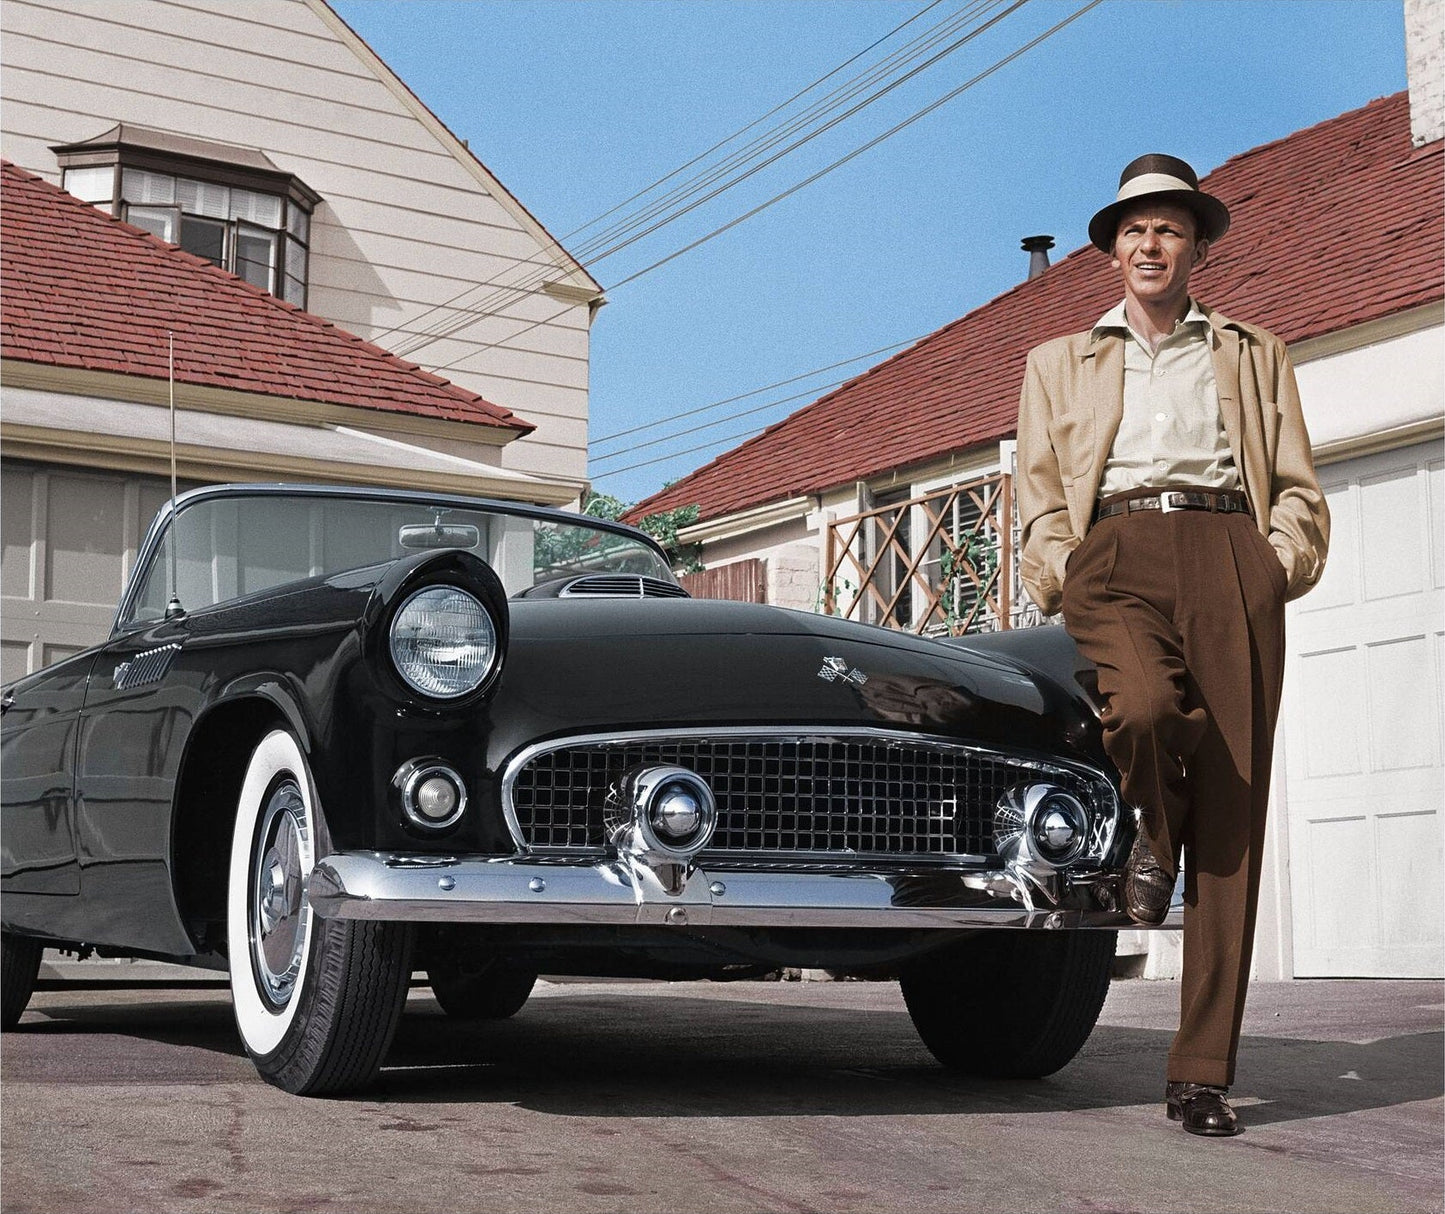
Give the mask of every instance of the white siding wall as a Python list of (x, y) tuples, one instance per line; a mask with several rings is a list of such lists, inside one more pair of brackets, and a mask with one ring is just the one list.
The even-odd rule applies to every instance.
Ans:
[[(50, 146), (81, 141), (124, 121), (261, 150), (323, 196), (313, 221), (309, 308), (364, 338), (378, 334), (474, 285), (515, 282), (549, 265), (546, 250), (509, 200), (493, 196), (387, 85), (303, 0), (6, 0), (3, 10), (3, 155), (58, 184), (61, 177)], [(507, 309), (509, 319), (490, 318), (412, 358), (428, 367), (472, 357), (440, 373), (535, 422), (539, 430), (504, 449), (504, 467), (582, 482), (586, 463), (588, 308), (536, 294)], [(501, 348), (479, 349), (539, 320), (546, 321)]]

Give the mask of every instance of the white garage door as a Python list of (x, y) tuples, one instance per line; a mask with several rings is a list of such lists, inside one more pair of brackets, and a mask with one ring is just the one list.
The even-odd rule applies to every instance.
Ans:
[(1442, 691), (1445, 687), (1445, 470), (1440, 444), (1429, 443), (1348, 461), (1319, 470), (1334, 520), (1330, 559), (1319, 586), (1288, 609), (1289, 659), (1282, 716), (1296, 976), (1438, 977), (1445, 972), (1445, 949), (1442, 945)]

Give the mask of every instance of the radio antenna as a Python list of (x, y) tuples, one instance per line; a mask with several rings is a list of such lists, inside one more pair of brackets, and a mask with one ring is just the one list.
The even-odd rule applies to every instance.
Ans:
[(176, 514), (177, 483), (175, 390), (174, 367), (174, 331), (168, 333), (168, 374), (170, 429), (170, 471), (171, 489), (170, 512), (171, 517), (168, 572), (169, 594), (164, 616), (168, 620), (184, 616), (184, 610), (178, 596), (177, 554), (178, 546), (178, 518)]

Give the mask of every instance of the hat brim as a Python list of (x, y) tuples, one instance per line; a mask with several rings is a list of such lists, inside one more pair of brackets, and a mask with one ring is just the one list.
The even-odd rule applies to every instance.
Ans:
[(1109, 205), (1098, 211), (1089, 223), (1088, 232), (1091, 242), (1103, 252), (1111, 254), (1117, 232), (1119, 218), (1125, 211), (1145, 201), (1177, 204), (1189, 209), (1200, 222), (1200, 238), (1213, 242), (1221, 238), (1230, 228), (1230, 214), (1228, 208), (1217, 198), (1201, 191), (1185, 190), (1164, 190), (1141, 194)]

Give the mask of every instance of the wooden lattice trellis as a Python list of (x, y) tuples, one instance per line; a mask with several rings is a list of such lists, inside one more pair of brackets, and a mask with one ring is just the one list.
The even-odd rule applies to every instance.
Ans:
[(1010, 476), (998, 474), (873, 509), (830, 524), (827, 532), (822, 604), (824, 612), (920, 633), (948, 631), (952, 636), (987, 628), (1010, 628), (1013, 578), (1013, 507)]

